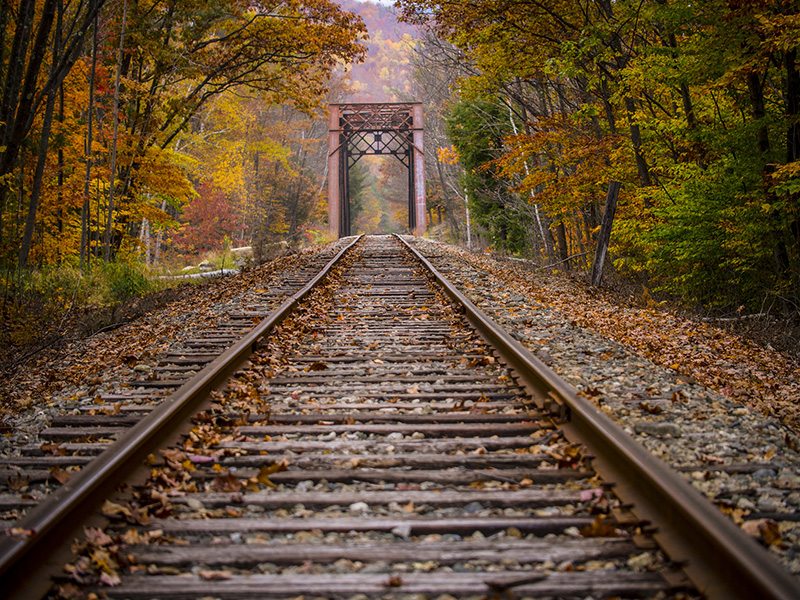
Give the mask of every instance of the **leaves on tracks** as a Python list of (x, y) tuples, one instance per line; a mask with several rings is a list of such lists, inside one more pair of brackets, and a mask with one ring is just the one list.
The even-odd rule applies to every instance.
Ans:
[(764, 518), (760, 519), (745, 521), (741, 526), (742, 530), (749, 535), (757, 539), (767, 546), (780, 545), (782, 541), (781, 531), (778, 523), (771, 519)]
[(595, 537), (611, 537), (617, 535), (617, 530), (615, 526), (607, 521), (604, 515), (597, 515), (591, 524), (584, 527), (579, 530), (581, 535), (588, 538)]

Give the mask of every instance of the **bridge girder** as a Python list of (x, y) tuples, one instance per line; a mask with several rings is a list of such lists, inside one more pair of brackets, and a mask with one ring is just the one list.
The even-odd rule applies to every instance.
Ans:
[(330, 104), (329, 110), (328, 198), (330, 234), (336, 237), (351, 236), (351, 225), (349, 199), (349, 169), (366, 155), (380, 155), (395, 156), (409, 171), (409, 195), (408, 200), (409, 230), (416, 235), (423, 235), (427, 226), (427, 219), (424, 162), (424, 118), (422, 103), (351, 103), (347, 104)]

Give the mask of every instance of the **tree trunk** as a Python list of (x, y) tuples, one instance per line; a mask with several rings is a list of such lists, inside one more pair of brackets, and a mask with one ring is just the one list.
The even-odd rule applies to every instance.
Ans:
[[(35, 99), (38, 78), (47, 48), (49, 36), (55, 16), (56, 0), (46, 0), (41, 12), (41, 16), (33, 44), (28, 55), (24, 78), (20, 90), (17, 82), (11, 86), (15, 93), (9, 96), (7, 108), (10, 120), (5, 122), (4, 143), (5, 148), (0, 159), (0, 177), (13, 171), (16, 165), (20, 150), (33, 122)], [(19, 57), (25, 65), (24, 53)], [(4, 95), (4, 105), (6, 100)]]
[[(10, 9), (10, 2), (4, 1), (0, 3), (0, 31), (7, 32), (8, 30), (8, 21)], [(6, 45), (4, 44), (0, 44), (0, 81), (5, 81), (5, 74), (1, 67), (4, 65)]]
[(786, 162), (790, 163), (800, 159), (800, 71), (798, 71), (797, 58), (797, 49), (793, 49), (785, 53), (784, 60), (787, 81), (786, 98), (786, 113), (789, 124), (787, 131), (787, 147)]
[[(155, 246), (153, 256), (153, 264), (159, 264), (161, 247), (163, 235), (163, 228), (159, 228), (156, 233)], [(162, 211), (166, 211), (166, 200), (162, 198), (161, 209)]]
[[(57, 161), (57, 211), (57, 229), (60, 240), (63, 233), (63, 205), (64, 207), (63, 198), (64, 174), (65, 164), (63, 148), (65, 144), (61, 143), (58, 148)], [(59, 86), (59, 104), (58, 121), (63, 126), (65, 115), (64, 90), (63, 84)], [(61, 259), (61, 244), (59, 244), (59, 263)]]
[(89, 78), (89, 100), (87, 114), (87, 126), (85, 156), (86, 162), (83, 196), (83, 205), (81, 215), (81, 236), (80, 261), (82, 270), (89, 265), (89, 247), (90, 233), (89, 229), (90, 219), (90, 188), (92, 161), (93, 154), (92, 150), (93, 138), (94, 106), (95, 83), (98, 49), (98, 19), (96, 18), (94, 24), (92, 46), (92, 57)]
[(472, 244), (471, 221), (471, 217), (469, 205), (469, 198), (467, 190), (465, 188), (464, 193), (465, 214), (466, 222), (466, 238), (467, 246), (468, 250), (472, 251)]
[[(32, 24), (34, 16), (35, 2), (31, 0), (20, 0), (16, 16), (15, 31), (11, 46), (8, 63), (8, 68), (5, 74), (2, 97), (0, 101), (0, 145), (3, 149), (0, 155), (0, 177), (11, 173), (16, 162), (16, 155), (10, 156), (9, 140), (13, 128), (18, 102), (19, 91), (22, 80), (24, 61), (31, 35)], [(6, 194), (8, 186), (0, 183), (0, 217), (4, 216), (6, 205)], [(10, 7), (8, 2), (3, 0), (3, 18), (7, 20)], [(0, 226), (0, 242), (3, 241), (4, 228)], [(6, 44), (0, 44), (4, 51)], [(5, 26), (3, 32), (7, 31)]]
[(608, 247), (616, 209), (618, 196), (621, 185), (619, 181), (610, 181), (606, 200), (605, 209), (597, 242), (596, 252), (591, 274), (591, 284), (595, 287), (599, 287), (601, 283), (604, 265), (606, 259)]
[[(800, 160), (800, 73), (797, 62), (797, 49), (793, 49), (785, 53), (784, 62), (787, 83), (786, 96), (786, 114), (789, 125), (786, 134), (786, 143), (787, 147), (786, 162), (790, 163)], [(793, 254), (796, 261), (800, 250), (800, 220), (795, 212), (789, 223), (789, 232), (795, 248)], [(794, 264), (794, 286), (800, 285), (799, 264)], [(787, 265), (791, 270), (791, 263)], [(787, 258), (789, 254), (787, 250)]]
[[(49, 91), (44, 114), (36, 167), (34, 177), (19, 257), (19, 268), (25, 268), (27, 264), (32, 242), (36, 219), (36, 215), (40, 197), (45, 168), (47, 160), (47, 155), (57, 92), (57, 88), (53, 87)], [(62, 10), (60, 4), (57, 12), (56, 27), (53, 38), (53, 49), (52, 53), (53, 59), (51, 68), (55, 70), (60, 50), (62, 27)]]
[(642, 152), (642, 145), (641, 132), (638, 124), (635, 120), (635, 114), (636, 106), (633, 97), (625, 97), (625, 104), (628, 116), (630, 137), (633, 145), (640, 185), (643, 187), (648, 187), (652, 186), (652, 181), (647, 163)]
[(562, 219), (556, 226), (556, 233), (558, 242), (559, 256), (561, 263), (563, 266), (564, 271), (570, 271), (569, 256), (569, 249), (567, 243), (567, 239), (565, 223)]
[[(697, 125), (697, 121), (689, 88), (685, 81), (681, 81), (679, 85), (679, 90), (687, 123), (688, 129), (695, 129)], [(672, 58), (677, 61), (678, 55), (678, 46), (676, 37), (673, 32), (669, 32), (666, 37), (666, 43), (672, 50)], [(659, 4), (665, 4), (665, 1), (659, 1)]]
[(150, 225), (148, 219), (143, 217), (141, 222), (139, 238), (140, 244), (143, 248), (145, 257), (145, 263), (147, 267), (151, 266), (151, 244)]
[(606, 80), (602, 78), (600, 92), (600, 98), (603, 105), (607, 123), (609, 128), (609, 132), (613, 135), (617, 134), (616, 116), (612, 105), (610, 99), (611, 94)]
[[(15, 32), (10, 51), (8, 65), (3, 88), (2, 103), (0, 107), (0, 141), (3, 146), (7, 145), (10, 133), (13, 129), (14, 119), (17, 111), (19, 92), (23, 77), (23, 72), (28, 45), (32, 37), (32, 30), (35, 11), (35, 0), (20, 0), (15, 25)], [(8, 8), (4, 2), (4, 14)]]
[(110, 261), (111, 255), (111, 243), (113, 220), (117, 154), (117, 150), (119, 130), (119, 105), (120, 85), (126, 28), (127, 10), (127, 0), (124, 0), (121, 25), (114, 87), (113, 108), (113, 121), (112, 148), (110, 166), (110, 176), (107, 213), (104, 237), (104, 257), (106, 261)]
[(769, 152), (770, 148), (769, 134), (767, 126), (763, 120), (766, 114), (763, 91), (763, 86), (759, 74), (755, 72), (750, 72), (747, 77), (747, 82), (751, 103), (751, 108), (753, 119), (761, 122), (757, 132), (757, 143), (759, 150), (762, 154)]

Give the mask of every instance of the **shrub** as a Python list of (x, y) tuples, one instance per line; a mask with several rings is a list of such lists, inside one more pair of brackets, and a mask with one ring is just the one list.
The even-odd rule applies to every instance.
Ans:
[(105, 280), (109, 294), (108, 301), (115, 302), (123, 302), (133, 297), (142, 295), (152, 290), (153, 288), (142, 267), (131, 263), (114, 262), (106, 264), (103, 268)]

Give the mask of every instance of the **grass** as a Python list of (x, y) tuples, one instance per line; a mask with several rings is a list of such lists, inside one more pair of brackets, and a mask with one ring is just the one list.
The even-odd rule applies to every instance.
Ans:
[(91, 271), (83, 272), (76, 263), (66, 263), (14, 274), (11, 280), (0, 282), (4, 291), (2, 301), (2, 323), (0, 327), (0, 345), (4, 347), (2, 354), (19, 352), (21, 348), (33, 346), (58, 338), (69, 323), (78, 319), (90, 331), (109, 325), (114, 319), (117, 308), (136, 299), (184, 283), (158, 279), (155, 273), (136, 261), (119, 261), (108, 263), (99, 262), (93, 265)]

